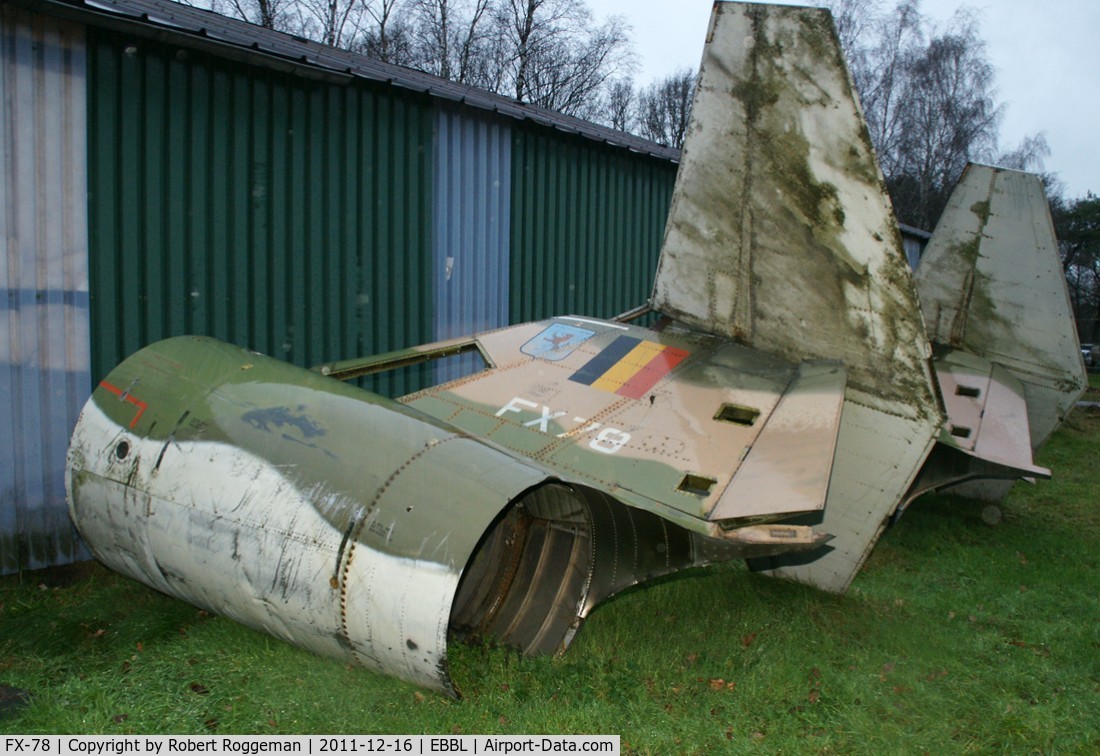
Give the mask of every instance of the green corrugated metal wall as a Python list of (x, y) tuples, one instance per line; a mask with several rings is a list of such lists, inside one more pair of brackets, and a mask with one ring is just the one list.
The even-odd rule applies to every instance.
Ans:
[(645, 303), (650, 294), (678, 166), (665, 160), (609, 147), (578, 136), (527, 123), (514, 128), (512, 163), (512, 189), (510, 318), (513, 324), (563, 314), (609, 317)]
[[(432, 103), (424, 96), (358, 81), (345, 85), (313, 81), (89, 28), (89, 108), (90, 272), (93, 379), (98, 380), (123, 358), (145, 344), (180, 333), (208, 334), (303, 366), (431, 341), (432, 332), (431, 219)], [(374, 388), (390, 394), (413, 389), (400, 373), (381, 380)]]

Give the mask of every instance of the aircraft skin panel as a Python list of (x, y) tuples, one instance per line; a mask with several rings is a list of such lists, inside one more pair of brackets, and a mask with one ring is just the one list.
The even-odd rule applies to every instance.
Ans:
[[(493, 368), (401, 398), (402, 403), (548, 466), (565, 480), (583, 483), (703, 534), (721, 537), (715, 521), (780, 516), (823, 508), (845, 384), (845, 369), (836, 362), (793, 364), (710, 335), (671, 329), (660, 331), (591, 319), (561, 317), (483, 334), (476, 340)], [(727, 493), (747, 464), (753, 485), (740, 496)], [(790, 455), (791, 444), (812, 454), (811, 465)], [(798, 467), (791, 477), (764, 474)]]
[(973, 353), (1012, 371), (1023, 386), (1027, 403), (1032, 449), (1038, 449), (1058, 426), (1084, 390), (1087, 381), (1054, 232), (1040, 179), (1030, 174), (971, 163), (960, 180), (918, 266), (915, 277), (930, 335), (934, 342)]
[(943, 417), (930, 366), (931, 351), (898, 229), (831, 19), (822, 9), (720, 3), (715, 6), (651, 302), (656, 310), (696, 329), (726, 337), (793, 361), (821, 358), (840, 360), (848, 373), (844, 406), (821, 530), (835, 536), (828, 551), (810, 564), (786, 565), (777, 573), (833, 591), (844, 591), (903, 498), (940, 431)]
[(83, 409), (71, 441), (66, 485), (72, 519), (98, 559), (114, 569), (162, 591), (304, 647), (453, 694), (445, 662), (446, 638), (452, 604), (463, 570), (486, 529), (511, 500), (548, 479), (547, 471), (386, 399), (311, 372), (207, 338), (179, 337), (148, 346), (113, 369)]
[(805, 583), (833, 593), (845, 592), (888, 523), (902, 496), (912, 483), (935, 442), (920, 423), (887, 416), (862, 401), (849, 390), (849, 396), (844, 405), (834, 465), (823, 519), (815, 528), (833, 535), (828, 552), (807, 563), (801, 558), (779, 556), (750, 563), (753, 569)]
[(824, 507), (834, 461), (844, 396), (845, 374), (842, 364), (832, 362), (802, 363), (799, 372), (747, 454), (737, 473), (711, 512), (710, 518), (762, 516), (777, 513), (813, 512)]
[(821, 9), (718, 3), (714, 10), (651, 301), (657, 310), (692, 327), (734, 339), (795, 362), (813, 358), (836, 359), (846, 364), (849, 384), (860, 388), (886, 412), (939, 420), (927, 360), (930, 355), (901, 239), (829, 14)]

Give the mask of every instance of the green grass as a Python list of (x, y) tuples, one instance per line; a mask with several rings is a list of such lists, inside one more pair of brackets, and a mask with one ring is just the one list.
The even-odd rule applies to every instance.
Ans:
[(1094, 753), (1100, 750), (1100, 513), (1096, 498), (1100, 453), (1100, 413), (1078, 411), (1040, 454), (1039, 462), (1054, 469), (1054, 481), (1017, 486), (1004, 505), (1004, 522), (992, 528), (981, 521), (981, 504), (948, 496), (922, 498), (882, 540), (847, 596), (839, 597), (748, 573), (736, 564), (686, 574), (623, 594), (597, 610), (564, 658), (522, 658), (503, 648), (458, 646), (452, 652), (453, 675), (466, 696), (459, 702), (304, 652), (92, 566), (0, 578), (0, 683), (32, 690), (32, 704), (0, 725), (3, 732), (182, 733), (620, 733), (625, 751), (646, 753), (787, 752), (803, 753), (984, 752)]

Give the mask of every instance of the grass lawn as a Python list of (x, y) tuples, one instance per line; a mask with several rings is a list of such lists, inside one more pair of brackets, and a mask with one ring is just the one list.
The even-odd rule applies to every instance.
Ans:
[(454, 701), (395, 680), (312, 655), (158, 593), (92, 564), (0, 578), (0, 683), (32, 691), (31, 704), (0, 724), (7, 733), (619, 733), (626, 753), (777, 752), (1100, 752), (1100, 504), (1100, 412), (1078, 410), (1038, 456), (1056, 478), (1035, 486), (1018, 484), (1004, 504), (1004, 521), (993, 528), (981, 522), (982, 504), (948, 496), (922, 498), (883, 539), (846, 597), (749, 574), (737, 564), (688, 573), (620, 595), (596, 611), (564, 658), (522, 658), (503, 648), (459, 646), (452, 648), (452, 670), (465, 698)]

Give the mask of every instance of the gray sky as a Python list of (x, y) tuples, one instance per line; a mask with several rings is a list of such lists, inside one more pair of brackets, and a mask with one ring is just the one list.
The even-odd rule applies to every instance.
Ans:
[[(1083, 197), (1088, 189), (1100, 194), (1100, 43), (1100, 3), (1093, 0), (940, 0), (922, 0), (923, 14), (943, 23), (963, 4), (978, 10), (981, 35), (988, 45), (987, 56), (997, 70), (998, 100), (1008, 106), (1001, 129), (1001, 148), (1015, 147), (1026, 136), (1044, 132), (1051, 150), (1044, 167), (1059, 174), (1069, 198)], [(642, 85), (682, 67), (697, 68), (701, 58), (703, 41), (710, 12), (711, 0), (588, 0), (597, 16), (622, 15), (630, 21), (639, 64), (635, 82)], [(815, 5), (797, 0), (791, 4)]]

